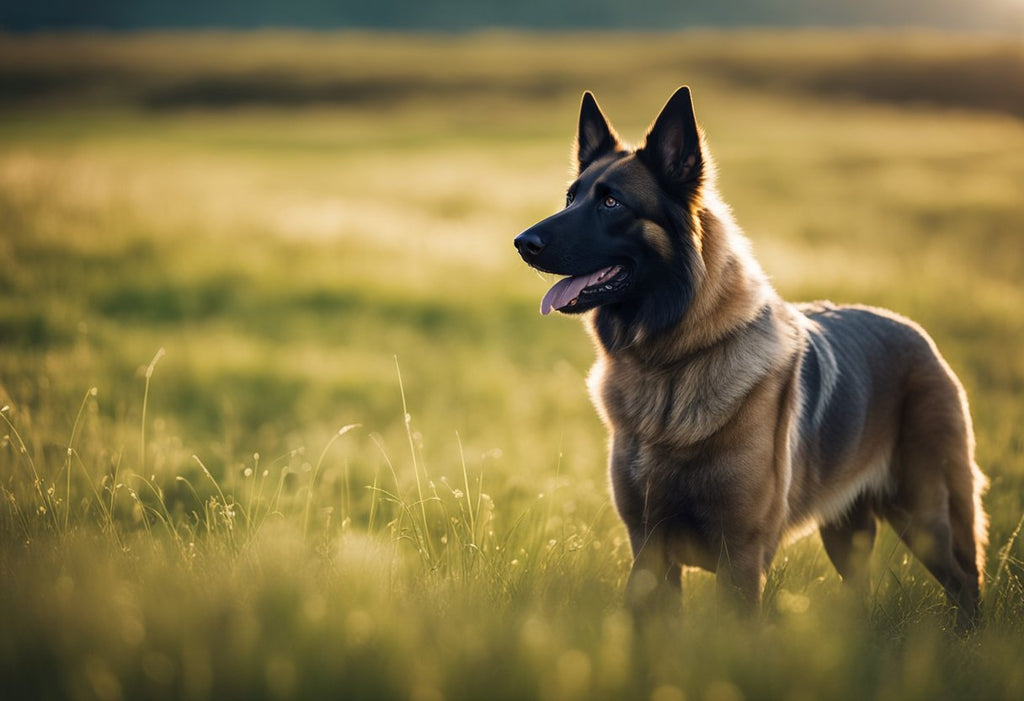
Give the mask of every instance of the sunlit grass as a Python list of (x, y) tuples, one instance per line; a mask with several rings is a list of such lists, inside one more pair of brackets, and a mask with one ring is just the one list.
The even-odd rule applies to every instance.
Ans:
[[(1018, 657), (1024, 638), (1021, 519), (1024, 512), (1022, 210), (1024, 126), (994, 109), (906, 107), (813, 89), (812, 69), (836, 76), (884, 47), (887, 60), (921, 66), (956, 53), (968, 64), (1004, 49), (975, 38), (917, 37), (900, 53), (901, 39), (799, 35), (697, 35), (682, 37), (317, 37), (270, 35), (2, 38), (0, 55), (18, 56), (25, 75), (79, 75), (56, 93), (7, 99), (0, 115), (0, 597), (7, 632), (0, 637), (0, 674), (11, 693), (40, 698), (653, 698), (1019, 698), (1024, 692)], [(664, 639), (639, 638), (619, 605), (630, 554), (607, 491), (605, 436), (583, 387), (593, 350), (576, 322), (535, 313), (547, 281), (524, 268), (510, 244), (515, 233), (560, 205), (580, 91), (591, 87), (626, 138), (639, 138), (649, 118), (678, 83), (691, 83), (720, 168), (722, 190), (778, 288), (792, 300), (819, 297), (887, 305), (924, 323), (961, 376), (971, 397), (992, 522), (984, 629), (964, 640), (948, 633), (949, 614), (938, 588), (887, 531), (876, 548), (871, 590), (864, 601), (845, 593), (813, 536), (784, 548), (770, 576), (763, 615), (751, 625), (719, 610), (708, 574), (686, 573), (684, 626)], [(211, 77), (243, 80), (259, 101), (210, 106), (193, 89)], [(736, 65), (755, 73), (789, 60), (807, 72), (781, 84), (736, 82)], [(267, 70), (321, 98), (278, 103), (258, 91)], [(322, 87), (356, 80), (388, 89), (334, 97)], [(175, 87), (179, 103), (152, 103)]]

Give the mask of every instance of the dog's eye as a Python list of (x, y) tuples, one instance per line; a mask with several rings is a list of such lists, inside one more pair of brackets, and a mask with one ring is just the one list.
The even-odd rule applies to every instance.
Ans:
[(575, 195), (573, 191), (567, 191), (566, 196), (565, 206), (567, 207), (572, 204), (575, 198)]
[(611, 196), (607, 196), (602, 200), (602, 204), (605, 208), (609, 208), (609, 209), (617, 207), (620, 205), (619, 201), (615, 198)]

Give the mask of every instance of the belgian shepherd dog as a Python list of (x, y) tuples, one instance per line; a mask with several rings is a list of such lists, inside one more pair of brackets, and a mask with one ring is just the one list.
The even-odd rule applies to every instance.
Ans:
[(716, 573), (718, 588), (750, 612), (759, 608), (767, 572), (780, 541), (817, 526), (827, 554), (843, 580), (866, 587), (869, 555), (880, 519), (885, 519), (944, 589), (962, 627), (972, 626), (978, 615), (988, 523), (981, 500), (987, 482), (975, 462), (973, 432), (964, 389), (925, 331), (910, 320), (883, 309), (825, 303), (794, 305), (782, 300), (751, 253), (749, 244), (716, 190), (714, 165), (695, 117), (689, 89), (682, 86), (666, 103), (638, 149), (624, 146), (589, 91), (583, 95), (573, 161), (576, 175), (567, 191), (565, 208), (517, 235), (515, 245), (524, 261), (539, 271), (563, 276), (542, 299), (540, 311), (582, 315), (599, 355), (587, 381), (594, 403), (610, 434), (610, 477), (615, 504), (628, 532), (634, 559), (626, 589), (626, 602), (640, 618), (680, 607), (681, 567), (694, 565)]

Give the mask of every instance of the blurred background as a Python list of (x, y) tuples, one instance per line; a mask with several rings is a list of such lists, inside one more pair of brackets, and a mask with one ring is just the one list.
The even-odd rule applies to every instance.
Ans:
[[(938, 317), (986, 379), (1013, 360), (985, 357), (989, 341), (953, 331), (958, 304), (974, 329), (985, 318), (984, 289), (1000, 311), (1021, 267), (1018, 250), (1005, 250), (1020, 230), (1018, 140), (1024, 109), (1024, 3), (1007, 0), (920, 2), (721, 2), (561, 3), (404, 2), (49, 2), (0, 7), (0, 219), (3, 229), (0, 384), (23, 406), (40, 406), (47, 395), (66, 414), (86, 381), (114, 395), (99, 405), (116, 423), (135, 424), (137, 371), (163, 346), (168, 383), (152, 396), (168, 438), (206, 446), (218, 471), (230, 472), (253, 449), (284, 451), (337, 423), (363, 422), (384, 433), (405, 430), (397, 401), (395, 355), (404, 366), (413, 405), (426, 414), (424, 433), (447, 436), (458, 429), (480, 454), (503, 454), (511, 465), (539, 450), (583, 466), (588, 479), (602, 486), (603, 440), (581, 385), (592, 352), (574, 320), (536, 318), (535, 306), (547, 282), (525, 269), (511, 248), (510, 237), (560, 204), (580, 92), (593, 89), (623, 134), (636, 140), (676, 85), (689, 83), (721, 168), (722, 189), (784, 295), (888, 303), (911, 315)], [(193, 470), (183, 450), (174, 469)], [(1007, 325), (993, 320), (990, 333), (1007, 335)], [(543, 439), (520, 442), (517, 430)]]
[(499, 27), (559, 29), (620, 29), (673, 30), (696, 27), (750, 27), (821, 26), (926, 27), (953, 30), (1021, 30), (1021, 13), (1018, 0), (861, 0), (722, 0), (718, 2), (680, 2), (669, 0), (639, 0), (627, 3), (610, 0), (568, 0), (554, 4), (535, 0), (508, 3), (497, 0), (439, 0), (431, 3), (412, 0), (383, 0), (373, 3), (321, 0), (214, 0), (183, 0), (172, 4), (153, 0), (93, 0), (84, 3), (71, 0), (42, 0), (30, 3), (8, 3), (0, 12), (0, 25), (15, 30), (79, 27), (120, 29), (221, 27), (226, 28), (297, 27), (319, 29), (356, 28), (440, 30), (460, 30)]

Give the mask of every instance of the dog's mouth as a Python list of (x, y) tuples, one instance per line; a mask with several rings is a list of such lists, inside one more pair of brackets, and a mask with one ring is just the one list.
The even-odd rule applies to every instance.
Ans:
[(546, 315), (555, 310), (567, 313), (576, 313), (585, 311), (601, 303), (608, 295), (612, 295), (624, 289), (629, 282), (629, 272), (621, 265), (612, 265), (589, 274), (567, 277), (557, 282), (545, 295), (540, 306), (540, 313)]

